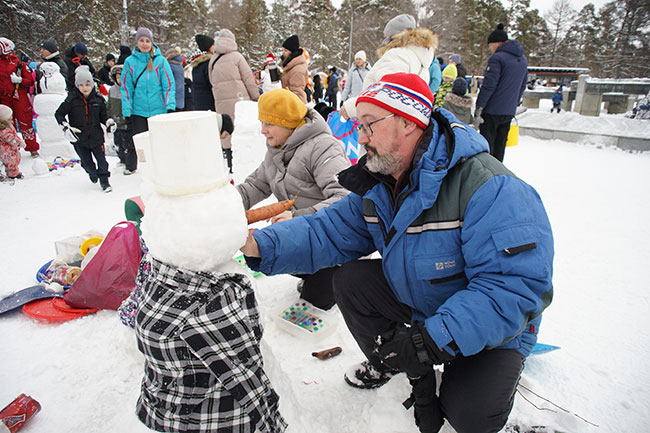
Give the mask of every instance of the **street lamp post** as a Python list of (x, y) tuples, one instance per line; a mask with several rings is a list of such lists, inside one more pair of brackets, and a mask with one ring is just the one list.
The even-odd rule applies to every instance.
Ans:
[(128, 15), (127, 4), (127, 0), (123, 0), (123, 12), (124, 16), (123, 29), (121, 33), (121, 44), (123, 45), (127, 45), (128, 41)]

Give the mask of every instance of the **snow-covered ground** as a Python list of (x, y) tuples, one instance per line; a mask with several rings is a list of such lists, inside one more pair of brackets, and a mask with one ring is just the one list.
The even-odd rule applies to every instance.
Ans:
[[(647, 414), (650, 410), (650, 284), (644, 270), (650, 261), (650, 202), (650, 155), (557, 141), (544, 141), (521, 136), (518, 146), (506, 149), (506, 166), (538, 190), (547, 208), (555, 232), (555, 300), (544, 315), (539, 341), (561, 346), (561, 350), (528, 359), (510, 421), (528, 425), (547, 425), (563, 432), (648, 432)], [(1, 360), (0, 367), (0, 408), (24, 392), (42, 403), (42, 409), (21, 432), (147, 432), (133, 413), (142, 375), (142, 356), (137, 350), (133, 331), (121, 324), (115, 311), (105, 311), (63, 324), (40, 324), (19, 311), (0, 316)], [(320, 341), (299, 338), (280, 329), (270, 317), (296, 297), (296, 279), (290, 276), (262, 277), (255, 279), (265, 327), (263, 346), (266, 369), (281, 398), (281, 411), (290, 425), (289, 432), (417, 432), (411, 413), (400, 405), (410, 392), (407, 380), (400, 374), (379, 390), (363, 391), (348, 387), (343, 380), (344, 369), (363, 358), (335, 308), (336, 332)], [(123, 218), (124, 199), (139, 194), (140, 174), (126, 177), (114, 168), (118, 158), (111, 157), (113, 193), (103, 194), (78, 167), (36, 176), (32, 170), (33, 159), (25, 156), (20, 166), (26, 177), (12, 186), (0, 183), (0, 234), (2, 273), (0, 297), (33, 284), (36, 270), (55, 255), (54, 241), (94, 229), (106, 232)], [(257, 165), (264, 152), (263, 140), (252, 127), (235, 135), (235, 181), (240, 181)], [(342, 346), (342, 355), (323, 362), (311, 356), (311, 352), (334, 346)], [(540, 108), (539, 122), (549, 124), (573, 113), (551, 114)], [(248, 122), (245, 113), (237, 119), (256, 126), (251, 108)], [(624, 119), (616, 116), (600, 116), (616, 125)], [(56, 155), (43, 148), (43, 158), (49, 161)]]

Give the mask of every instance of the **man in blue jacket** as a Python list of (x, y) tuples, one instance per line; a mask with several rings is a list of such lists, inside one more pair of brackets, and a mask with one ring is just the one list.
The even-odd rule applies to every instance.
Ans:
[[(415, 74), (396, 73), (387, 75), (361, 93), (357, 101), (359, 141), (368, 151), (355, 165), (339, 174), (339, 183), (353, 192), (320, 212), (251, 232), (242, 250), (250, 267), (268, 274), (289, 273), (312, 273), (318, 269), (343, 264), (333, 276), (335, 298), (349, 329), (368, 360), (349, 369), (344, 376), (349, 385), (360, 388), (378, 388), (399, 372), (406, 372), (413, 389), (406, 407), (415, 404), (415, 420), (421, 432), (437, 432), (446, 418), (456, 431), (495, 432), (503, 427), (512, 408), (515, 391), (526, 358), (536, 342), (542, 311), (552, 302), (552, 272), (553, 242), (550, 224), (537, 192), (488, 154), (488, 143), (473, 129), (466, 126), (445, 110), (432, 111), (433, 97), (427, 84)], [(445, 364), (438, 396), (433, 365)], [(377, 251), (382, 258), (356, 260)]]
[(524, 54), (523, 48), (517, 40), (509, 40), (503, 24), (499, 24), (495, 30), (488, 36), (488, 48), (493, 54), (489, 59), (476, 103), (475, 116), (475, 126), (486, 139), (490, 147), (490, 154), (499, 160), (503, 161), (506, 143), (511, 121), (521, 100), (526, 87), (528, 62)]

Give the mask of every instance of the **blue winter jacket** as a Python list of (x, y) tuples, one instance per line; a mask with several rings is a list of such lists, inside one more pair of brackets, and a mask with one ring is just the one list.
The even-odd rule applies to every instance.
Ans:
[[(146, 70), (150, 55), (139, 51), (137, 47), (124, 63), (122, 77), (122, 109), (124, 117), (136, 115), (148, 118), (157, 114), (162, 114), (175, 109), (175, 81), (169, 64), (156, 44), (153, 44), (154, 54), (152, 71)], [(137, 80), (137, 87), (134, 86)]]
[(561, 92), (556, 92), (552, 94), (551, 98), (553, 103), (556, 104), (560, 104), (563, 100), (563, 96)]
[(439, 87), (442, 80), (442, 73), (438, 59), (435, 56), (429, 68), (430, 79), (429, 80), (429, 87), (433, 95), (437, 92)]
[(476, 103), (476, 107), (484, 107), (483, 113), (495, 115), (514, 115), (525, 90), (527, 81), (527, 71), (528, 63), (522, 47), (517, 40), (509, 40), (497, 49), (495, 53), (489, 59)]
[(262, 260), (247, 259), (250, 266), (267, 274), (292, 273), (313, 273), (318, 269), (350, 261), (377, 251), (381, 254), (385, 276), (398, 299), (412, 309), (412, 322), (425, 324), (429, 333), (438, 346), (452, 352), (452, 339), (463, 355), (468, 356), (490, 348), (512, 348), (527, 356), (535, 344), (542, 311), (551, 301), (553, 244), (551, 228), (541, 200), (534, 189), (516, 177), (488, 153), (488, 143), (474, 129), (460, 123), (445, 109), (433, 113), (441, 122), (433, 121), (424, 133), (414, 159), (408, 183), (395, 198), (389, 181), (364, 169), (366, 155), (354, 166), (338, 175), (340, 183), (354, 191), (341, 200), (311, 215), (298, 217), (253, 232), (261, 253)]
[(182, 65), (183, 60), (180, 54), (169, 59), (168, 60), (174, 78), (175, 86), (175, 108), (181, 110), (185, 108), (185, 92), (184, 69)]

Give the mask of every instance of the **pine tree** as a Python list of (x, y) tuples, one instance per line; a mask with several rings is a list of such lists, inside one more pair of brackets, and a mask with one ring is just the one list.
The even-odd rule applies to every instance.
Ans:
[(563, 64), (567, 66), (589, 68), (592, 73), (598, 73), (600, 68), (596, 60), (597, 52), (601, 49), (598, 39), (598, 28), (599, 26), (594, 5), (590, 3), (583, 7), (579, 12), (561, 44), (561, 54), (564, 60)]
[(248, 60), (251, 66), (263, 64), (264, 59), (268, 49), (268, 38), (270, 33), (267, 22), (268, 10), (263, 0), (244, 0), (242, 5), (241, 14), (241, 23), (233, 30), (237, 37), (237, 43), (240, 51)]
[(521, 0), (517, 1), (513, 1), (513, 6), (510, 10), (510, 20), (512, 31), (509, 39), (515, 39), (521, 44), (530, 65), (542, 65), (546, 62), (547, 43), (550, 39), (550, 34), (545, 20), (539, 14), (537, 9), (530, 9), (530, 0)]

